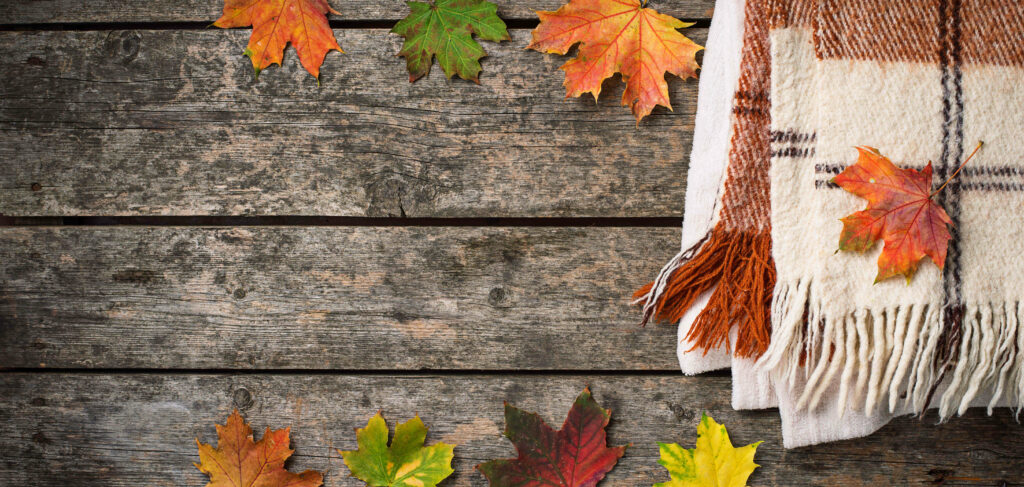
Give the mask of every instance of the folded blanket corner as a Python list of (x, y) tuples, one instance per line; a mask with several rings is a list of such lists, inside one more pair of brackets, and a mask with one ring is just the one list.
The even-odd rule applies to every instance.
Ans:
[[(634, 302), (643, 308), (642, 324), (652, 320), (676, 322), (694, 305), (698, 297), (710, 292), (710, 296), (690, 326), (686, 340), (694, 350), (706, 351), (725, 347), (738, 357), (758, 357), (767, 349), (770, 336), (768, 309), (775, 281), (775, 268), (772, 259), (768, 179), (760, 176), (767, 166), (769, 142), (764, 128), (768, 122), (768, 47), (766, 42), (765, 1), (738, 2), (730, 0), (727, 5), (716, 5), (716, 15), (733, 15), (743, 20), (741, 62), (733, 83), (724, 86), (730, 89), (731, 125), (725, 126), (730, 139), (726, 150), (707, 159), (694, 157), (690, 160), (718, 165), (724, 156), (728, 158), (724, 181), (716, 204), (713, 223), (695, 244), (679, 253), (664, 266), (654, 281), (634, 294)], [(722, 55), (709, 37), (705, 65), (709, 57)], [(730, 329), (738, 328), (734, 343), (730, 339)], [(699, 139), (695, 133), (694, 155), (701, 153), (697, 146)], [(701, 97), (705, 94), (702, 72)], [(698, 105), (698, 125), (701, 117), (699, 100)]]
[[(733, 405), (736, 409), (779, 407), (785, 448), (870, 435), (896, 416), (937, 409), (940, 422), (965, 413), (969, 407), (1012, 407), (1018, 416), (1024, 404), (1024, 288), (1019, 281), (1024, 272), (1024, 223), (1018, 209), (1024, 206), (1024, 72), (1024, 2), (1004, 0), (717, 0), (702, 71), (683, 223), (683, 248), (633, 300), (643, 307), (643, 320), (679, 321), (679, 364), (687, 375), (727, 367), (733, 368)], [(865, 202), (835, 186), (830, 180), (855, 161), (855, 146), (873, 145), (903, 168), (934, 164), (937, 182), (947, 179), (976, 140), (985, 140), (985, 148), (937, 197), (955, 224), (944, 267), (925, 262), (909, 284), (896, 279), (874, 284), (879, 245), (868, 254), (836, 253), (841, 217), (862, 209)]]

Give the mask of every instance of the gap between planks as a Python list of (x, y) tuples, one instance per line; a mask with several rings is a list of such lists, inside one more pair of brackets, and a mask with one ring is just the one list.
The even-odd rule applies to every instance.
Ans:
[[(11, 23), (0, 24), (0, 31), (107, 31), (130, 30), (203, 30), (211, 28), (214, 20), (208, 21), (148, 22), (69, 22), (47, 23), (27, 23), (23, 24)], [(392, 29), (400, 19), (355, 19), (351, 20), (329, 20), (329, 24), (332, 29)], [(508, 29), (535, 29), (539, 23), (539, 19), (517, 18), (502, 18)], [(687, 29), (704, 28), (709, 28), (711, 19), (707, 18), (682, 18), (681, 21), (693, 24)]]
[(269, 227), (273, 226), (330, 227), (555, 227), (571, 228), (582, 227), (626, 228), (668, 228), (681, 226), (683, 220), (678, 217), (467, 217), (463, 218), (425, 217), (372, 217), (293, 215), (237, 216), (90, 216), (34, 217), (8, 216), (0, 215), (0, 227), (52, 226), (81, 226), (88, 227), (111, 226), (208, 227)]
[[(624, 377), (674, 377), (682, 375), (678, 369), (628, 370), (577, 370), (555, 369), (522, 370), (518, 369), (419, 369), (415, 370), (401, 369), (258, 369), (202, 368), (172, 369), (166, 368), (43, 368), (17, 367), (15, 368), (0, 368), (0, 374), (46, 374), (61, 375), (66, 374), (99, 375), (153, 375), (168, 376), (191, 375), (288, 376), (350, 376), (383, 377), (399, 376), (404, 377), (453, 377), (482, 376), (505, 377), (510, 376), (557, 377), (563, 378), (570, 377), (605, 376)], [(732, 377), (729, 369), (721, 369), (700, 374), (701, 377)]]

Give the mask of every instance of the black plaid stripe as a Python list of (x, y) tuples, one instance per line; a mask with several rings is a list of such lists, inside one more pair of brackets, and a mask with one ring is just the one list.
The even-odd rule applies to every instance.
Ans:
[(813, 157), (815, 153), (814, 145), (816, 141), (816, 133), (804, 133), (791, 130), (786, 131), (772, 131), (770, 135), (771, 148), (771, 157), (799, 158)]
[[(943, 0), (940, 4), (940, 21), (937, 27), (943, 42), (941, 61), (943, 97), (942, 156), (937, 173), (940, 179), (945, 180), (957, 167), (963, 154), (963, 114), (964, 106), (961, 65), (961, 0)], [(949, 182), (948, 190), (937, 194), (938, 203), (944, 207), (952, 222), (946, 261), (943, 270), (943, 330), (939, 342), (939, 352), (936, 357), (937, 365), (941, 365), (939, 376), (932, 385), (925, 402), (926, 409), (947, 372), (957, 363), (962, 336), (961, 330), (965, 311), (962, 289), (961, 262), (962, 253), (960, 237), (961, 206), (960, 202), (964, 181), (957, 178)]]
[[(964, 167), (954, 180), (958, 182), (958, 191), (1005, 192), (1024, 192), (1024, 167), (1001, 165), (1003, 166), (986, 166)], [(851, 164), (837, 163), (816, 163), (814, 168), (817, 176), (815, 182), (815, 189), (838, 189), (839, 187), (830, 180), (847, 168)], [(927, 164), (916, 163), (900, 166), (918, 170), (922, 170)], [(933, 186), (937, 187), (945, 180), (933, 175)], [(952, 165), (953, 170), (959, 163)], [(936, 167), (936, 176), (939, 171)], [(953, 185), (952, 181), (947, 188)]]
[[(1024, 181), (1024, 166), (974, 166), (966, 165), (957, 177), (964, 181), (976, 178), (988, 177), (994, 179), (1003, 179), (1020, 178)], [(837, 175), (850, 166), (850, 164), (840, 163), (817, 163), (815, 166), (815, 172), (820, 174), (823, 173)], [(901, 166), (922, 170), (927, 164), (911, 164)]]

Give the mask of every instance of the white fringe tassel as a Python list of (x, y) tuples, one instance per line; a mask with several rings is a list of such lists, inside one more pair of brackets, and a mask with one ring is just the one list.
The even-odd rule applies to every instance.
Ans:
[(830, 384), (839, 376), (839, 411), (845, 411), (848, 405), (869, 415), (885, 409), (892, 413), (922, 413), (936, 380), (943, 376), (943, 382), (935, 391), (931, 406), (937, 406), (941, 421), (965, 413), (970, 406), (991, 393), (991, 399), (979, 405), (987, 405), (989, 413), (999, 404), (1008, 405), (1019, 415), (1024, 399), (1024, 303), (976, 303), (967, 305), (962, 325), (958, 356), (944, 375), (937, 357), (942, 329), (942, 312), (937, 306), (913, 305), (882, 309), (861, 309), (839, 316), (826, 315), (821, 304), (814, 301), (810, 279), (777, 284), (772, 305), (773, 334), (770, 347), (758, 362), (758, 366), (789, 378), (791, 387), (800, 373), (807, 383), (797, 401), (797, 409), (817, 409)]
[(691, 246), (683, 249), (679, 252), (663, 266), (657, 275), (650, 290), (645, 294), (631, 301), (631, 305), (641, 305), (644, 325), (653, 316), (656, 307), (668, 284), (671, 275), (697, 254), (710, 237), (711, 233), (710, 229), (707, 233)]

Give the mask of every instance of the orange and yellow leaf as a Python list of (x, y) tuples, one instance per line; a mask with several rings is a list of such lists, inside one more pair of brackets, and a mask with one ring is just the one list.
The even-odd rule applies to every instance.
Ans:
[(597, 100), (604, 80), (619, 72), (626, 83), (621, 104), (630, 106), (638, 123), (658, 105), (671, 109), (665, 73), (670, 73), (682, 78), (697, 77), (696, 53), (703, 48), (681, 34), (676, 30), (692, 25), (642, 6), (639, 0), (571, 0), (555, 12), (545, 11), (538, 12), (541, 22), (532, 34), (532, 41), (527, 48), (549, 53), (566, 54), (573, 45), (580, 44), (577, 56), (563, 65), (567, 97), (576, 97), (590, 92)]
[(932, 167), (930, 163), (922, 170), (898, 168), (887, 158), (871, 147), (858, 147), (859, 155), (857, 162), (834, 178), (833, 182), (844, 189), (867, 200), (867, 208), (842, 218), (843, 228), (840, 236), (839, 249), (860, 252), (868, 251), (878, 239), (883, 240), (884, 246), (878, 260), (878, 272), (876, 282), (901, 274), (909, 280), (917, 270), (919, 262), (927, 256), (942, 270), (951, 236), (947, 226), (953, 223), (946, 212), (932, 197)]
[(267, 429), (259, 442), (254, 442), (251, 428), (235, 409), (224, 426), (216, 425), (218, 437), (217, 447), (197, 441), (201, 463), (195, 465), (201, 471), (211, 477), (206, 487), (318, 487), (322, 485), (322, 475), (314, 471), (307, 471), (297, 474), (287, 471), (284, 467), (285, 460), (294, 452), (289, 447), (289, 428), (278, 430)]
[(257, 75), (264, 69), (273, 64), (281, 64), (284, 50), (289, 42), (294, 46), (303, 67), (315, 77), (319, 79), (319, 70), (327, 53), (332, 50), (342, 51), (336, 40), (326, 17), (327, 13), (337, 13), (328, 5), (327, 0), (225, 0), (223, 15), (214, 25), (225, 28), (253, 26), (253, 30), (245, 54), (250, 57)]

